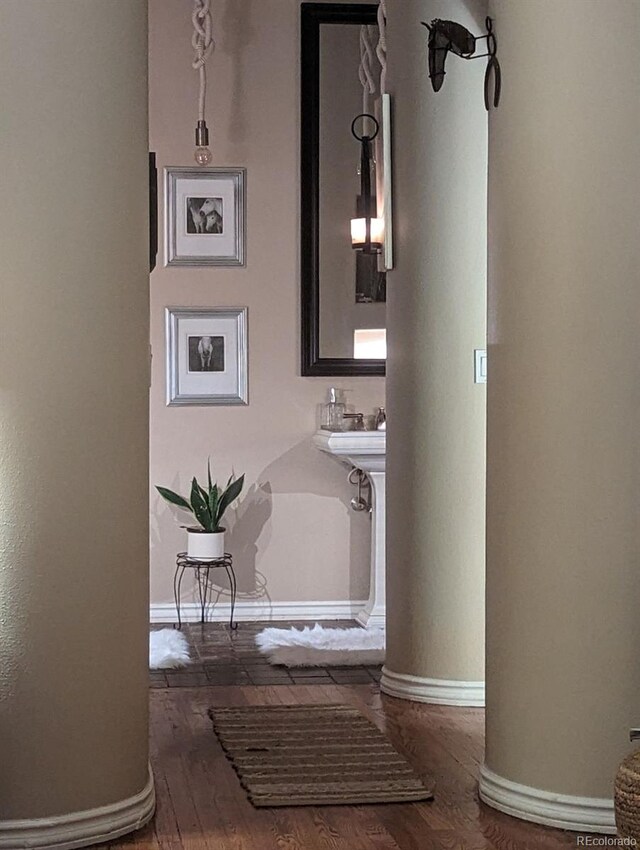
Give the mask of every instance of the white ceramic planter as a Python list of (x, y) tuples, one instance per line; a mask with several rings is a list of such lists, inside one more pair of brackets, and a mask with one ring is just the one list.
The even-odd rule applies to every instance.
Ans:
[(223, 557), (224, 553), (224, 540), (225, 534), (224, 530), (220, 532), (210, 533), (187, 530), (188, 546), (187, 555), (191, 558), (202, 560), (210, 560)]

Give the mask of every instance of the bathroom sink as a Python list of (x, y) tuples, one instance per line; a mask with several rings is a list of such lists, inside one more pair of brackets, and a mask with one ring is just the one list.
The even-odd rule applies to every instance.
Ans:
[(386, 555), (385, 550), (386, 528), (385, 478), (386, 450), (386, 431), (361, 431), (333, 432), (318, 430), (313, 437), (314, 444), (319, 450), (332, 455), (346, 464), (362, 470), (371, 482), (372, 508), (370, 589), (368, 602), (356, 616), (357, 620), (367, 628), (380, 628), (385, 626), (386, 615), (385, 598), (385, 585)]
[(316, 447), (322, 451), (343, 459), (366, 472), (385, 472), (386, 441), (386, 431), (361, 431), (331, 432), (319, 429), (314, 436), (313, 441)]

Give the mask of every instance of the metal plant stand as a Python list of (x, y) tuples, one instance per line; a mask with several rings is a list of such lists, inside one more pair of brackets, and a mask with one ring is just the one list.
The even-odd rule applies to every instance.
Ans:
[(177, 628), (181, 629), (182, 624), (181, 617), (181, 584), (184, 573), (187, 569), (193, 569), (197, 580), (199, 601), (201, 610), (200, 624), (204, 624), (210, 587), (209, 579), (211, 570), (222, 568), (226, 571), (229, 581), (231, 596), (231, 606), (229, 626), (231, 630), (236, 630), (238, 626), (237, 622), (234, 623), (234, 615), (237, 587), (235, 573), (233, 567), (232, 554), (226, 553), (220, 558), (209, 560), (199, 560), (188, 557), (187, 553), (183, 552), (177, 554), (176, 569), (174, 576), (174, 597), (178, 619)]

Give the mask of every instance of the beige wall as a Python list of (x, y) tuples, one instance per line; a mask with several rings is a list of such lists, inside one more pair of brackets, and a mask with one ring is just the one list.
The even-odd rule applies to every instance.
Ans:
[[(254, 597), (259, 584), (273, 601), (338, 600), (367, 598), (370, 518), (348, 511), (351, 489), (346, 482), (346, 468), (313, 449), (309, 440), (316, 427), (316, 408), (331, 384), (349, 388), (348, 398), (360, 411), (371, 412), (384, 401), (384, 380), (299, 378), (299, 0), (224, 0), (212, 8), (217, 47), (210, 64), (208, 114), (215, 165), (246, 166), (248, 193), (247, 267), (242, 269), (165, 268), (160, 264), (151, 277), (151, 317), (153, 356), (151, 407), (151, 482), (185, 489), (192, 474), (205, 472), (207, 454), (218, 477), (226, 477), (232, 469), (247, 473), (248, 489), (236, 515), (232, 511), (230, 544), (238, 573), (240, 598)], [(249, 306), (249, 407), (165, 407), (164, 306)], [(192, 164), (198, 78), (191, 68), (191, 12), (182, 0), (150, 0), (150, 147), (158, 152), (158, 166)], [(151, 574), (153, 603), (170, 603), (175, 554), (185, 543), (174, 513), (151, 490)]]
[(0, 330), (0, 844), (7, 820), (42, 818), (101, 806), (136, 795), (147, 782), (148, 430), (148, 328), (146, 6), (144, 0), (112, 0), (108, 3), (79, 0), (4, 0), (0, 5), (0, 100), (2, 104), (0, 238), (2, 260)]
[(483, 63), (465, 62), (449, 55), (445, 84), (439, 93), (433, 93), (427, 74), (427, 32), (419, 23), (437, 17), (454, 19), (478, 33), (484, 21), (483, 4), (449, 0), (391, 0), (388, 6), (389, 87), (394, 107), (394, 151), (395, 269), (389, 274), (388, 449), (387, 477), (388, 647), (387, 668), (390, 672), (432, 679), (478, 682), (484, 679), (484, 565), (485, 385), (474, 385), (474, 349), (485, 346), (486, 260), (486, 187), (487, 121), (482, 98)]
[(637, 614), (640, 591), (640, 470), (638, 463), (640, 260), (640, 123), (639, 6), (634, 0), (539, 0), (536, 4), (492, 0), (504, 79), (502, 104), (490, 117), (490, 221), (487, 545), (487, 766), (499, 776), (554, 793), (610, 798), (616, 765), (629, 748), (628, 727), (638, 724), (640, 621)]

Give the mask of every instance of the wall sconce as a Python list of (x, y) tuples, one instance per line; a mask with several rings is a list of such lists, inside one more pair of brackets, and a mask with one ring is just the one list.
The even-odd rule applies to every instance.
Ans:
[[(371, 191), (371, 143), (378, 135), (379, 123), (375, 117), (367, 113), (362, 113), (353, 120), (351, 127), (352, 134), (361, 144), (360, 174), (361, 182), (361, 190), (356, 207), (356, 217), (351, 220), (351, 233), (352, 247), (356, 250), (369, 254), (379, 253), (382, 249), (384, 234), (384, 220), (377, 218)], [(374, 126), (373, 134), (369, 135), (364, 132), (360, 136), (356, 131), (356, 124), (361, 118), (363, 122), (363, 129), (365, 121), (370, 120)]]

